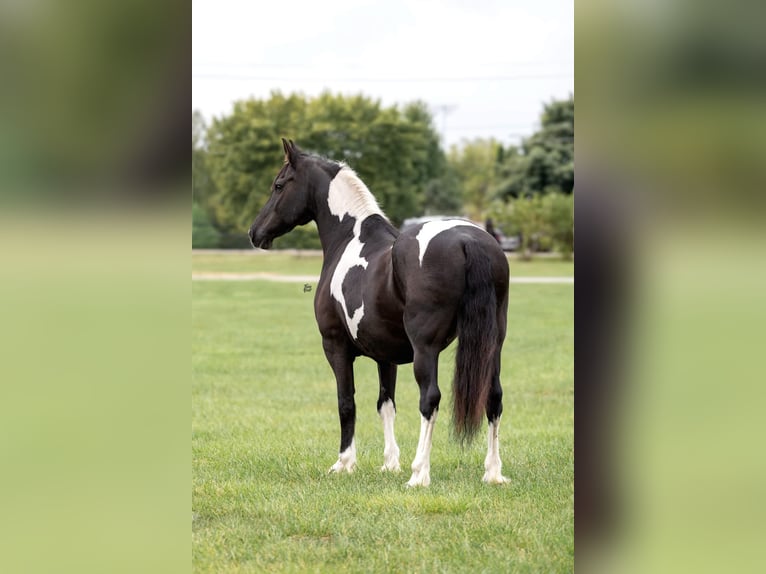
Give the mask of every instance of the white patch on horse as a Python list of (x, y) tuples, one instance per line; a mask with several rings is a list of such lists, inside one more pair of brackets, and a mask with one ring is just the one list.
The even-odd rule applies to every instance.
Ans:
[(353, 472), (356, 466), (356, 455), (355, 440), (352, 439), (351, 445), (342, 452), (339, 455), (338, 461), (330, 468), (329, 473), (338, 473), (344, 471), (351, 473)]
[(444, 231), (460, 226), (471, 226), (479, 229), (483, 229), (470, 221), (459, 219), (448, 219), (442, 220), (431, 221), (424, 224), (416, 236), (419, 246), (419, 261), (422, 266), (424, 256), (431, 240), (436, 236)]
[(421, 416), (421, 430), (416, 455), (411, 466), (412, 471), (412, 475), (410, 479), (407, 483), (407, 487), (422, 486), (426, 486), (430, 485), (430, 455), (432, 443), (433, 431), (438, 411), (435, 409), (430, 419)]
[(328, 197), (328, 205), (331, 213), (341, 220), (347, 215), (355, 218), (352, 238), (346, 246), (332, 276), (330, 287), (331, 294), (342, 306), (346, 323), (353, 338), (357, 338), (359, 323), (364, 315), (364, 303), (350, 315), (343, 291), (343, 283), (349, 271), (353, 268), (359, 266), (366, 270), (368, 264), (367, 260), (360, 255), (364, 245), (360, 239), (361, 227), (364, 220), (371, 215), (385, 216), (368, 188), (350, 168), (343, 166), (330, 183)]
[(482, 480), (487, 483), (494, 484), (501, 484), (509, 482), (509, 479), (503, 476), (501, 471), (502, 465), (499, 455), (499, 418), (489, 424), (488, 433), (488, 448), (485, 460), (485, 473)]
[(401, 470), (400, 466), (399, 457), (400, 451), (395, 439), (394, 432), (395, 409), (392, 400), (389, 399), (382, 404), (379, 411), (383, 426), (385, 446), (384, 447), (384, 464), (381, 468), (381, 471), (395, 471), (397, 472)]
[(328, 196), (328, 204), (332, 214), (338, 216), (341, 221), (346, 213), (356, 218), (355, 233), (357, 237), (362, 220), (371, 215), (376, 214), (386, 218), (378, 205), (376, 200), (365, 184), (352, 169), (344, 165), (338, 172), (330, 184)]

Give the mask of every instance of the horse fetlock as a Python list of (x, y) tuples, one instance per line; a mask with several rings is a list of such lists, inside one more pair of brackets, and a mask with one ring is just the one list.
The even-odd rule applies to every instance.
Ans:
[(355, 443), (352, 439), (351, 445), (339, 454), (337, 462), (330, 468), (329, 473), (337, 473), (345, 471), (352, 474), (356, 467), (356, 454)]
[(485, 473), (482, 479), (483, 482), (490, 484), (504, 484), (510, 482), (510, 480), (502, 475), (501, 468), (501, 463), (499, 459), (490, 458), (488, 457), (485, 461)]
[(349, 463), (345, 463), (339, 459), (329, 470), (328, 473), (332, 474), (333, 473), (340, 473), (344, 471), (348, 473), (353, 473), (356, 467), (356, 463), (354, 462)]
[(398, 460), (393, 462), (385, 462), (383, 466), (379, 469), (383, 472), (395, 472), (397, 473), (401, 471), (401, 467)]
[(426, 486), (430, 486), (430, 467), (426, 466), (426, 467), (416, 470), (413, 467), (413, 473), (410, 479), (407, 483), (407, 487)]
[(401, 468), (399, 460), (400, 452), (398, 446), (394, 446), (393, 448), (386, 448), (384, 451), (384, 464), (381, 468), (381, 471), (390, 471), (399, 472)]

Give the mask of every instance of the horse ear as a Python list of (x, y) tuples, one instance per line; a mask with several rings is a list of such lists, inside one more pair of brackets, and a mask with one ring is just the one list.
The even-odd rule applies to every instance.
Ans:
[(299, 157), (302, 152), (295, 143), (291, 140), (287, 140), (282, 138), (283, 147), (285, 152), (285, 161), (286, 161), (294, 166)]

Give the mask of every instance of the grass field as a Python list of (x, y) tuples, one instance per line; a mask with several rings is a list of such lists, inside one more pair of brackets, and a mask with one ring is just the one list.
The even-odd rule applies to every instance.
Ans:
[[(311, 252), (284, 252), (274, 251), (266, 252), (253, 250), (249, 251), (216, 252), (202, 251), (192, 252), (192, 272), (264, 272), (301, 275), (319, 275), (322, 261), (321, 255)], [(515, 255), (510, 255), (509, 262), (512, 276), (573, 276), (573, 262), (556, 259), (538, 259), (528, 262), (518, 260)]]
[[(339, 436), (334, 379), (324, 358), (313, 314), (313, 296), (294, 283), (193, 281), (192, 402), (193, 495), (192, 500), (193, 567), (195, 572), (567, 572), (573, 571), (573, 289), (571, 285), (511, 285), (509, 331), (503, 353), (504, 413), (501, 429), (501, 455), (509, 485), (489, 486), (482, 484), (485, 435), (463, 450), (450, 439), (448, 427), (453, 346), (441, 355), (442, 410), (435, 431), (431, 462), (431, 486), (424, 489), (405, 489), (420, 427), (416, 387), (410, 364), (399, 368), (396, 429), (404, 470), (399, 474), (380, 473), (384, 439), (376, 411), (377, 383), (374, 363), (362, 357), (356, 361), (358, 469), (353, 475), (327, 475), (327, 470), (336, 461)], [(209, 260), (195, 258), (195, 267), (209, 269)], [(302, 268), (288, 267), (293, 273), (311, 273)]]

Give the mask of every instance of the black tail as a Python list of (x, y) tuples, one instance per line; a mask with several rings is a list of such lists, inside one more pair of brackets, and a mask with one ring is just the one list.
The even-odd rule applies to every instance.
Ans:
[(462, 442), (471, 440), (481, 426), (494, 373), (494, 356), (497, 346), (498, 334), (497, 315), (497, 302), (490, 260), (481, 245), (470, 242), (463, 245), (466, 259), (466, 277), (465, 288), (457, 315), (457, 331), (458, 341), (453, 388), (453, 420), (455, 435)]

